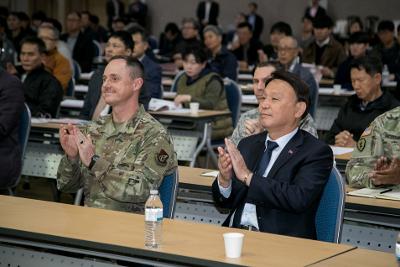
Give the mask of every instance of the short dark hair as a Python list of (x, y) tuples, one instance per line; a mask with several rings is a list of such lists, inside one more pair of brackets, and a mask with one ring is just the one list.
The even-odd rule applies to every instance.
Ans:
[(126, 31), (117, 31), (112, 33), (111, 33), (108, 39), (108, 40), (111, 38), (116, 38), (123, 42), (126, 48), (133, 50), (134, 46), (134, 43), (130, 34)]
[(56, 19), (52, 18), (45, 18), (42, 22), (42, 23), (45, 22), (52, 24), (59, 32), (60, 33), (62, 33), (62, 26), (60, 22)]
[(185, 60), (189, 55), (193, 55), (197, 63), (201, 64), (205, 62), (207, 62), (208, 59), (206, 50), (204, 46), (200, 45), (188, 45), (184, 50), (182, 54), (182, 58)]
[(46, 54), (47, 52), (45, 44), (41, 39), (36, 36), (28, 36), (23, 39), (20, 44), (22, 50), (22, 46), (25, 44), (32, 44), (37, 46), (40, 54)]
[(136, 34), (140, 34), (143, 42), (147, 42), (148, 40), (148, 36), (145, 29), (142, 27), (138, 25), (135, 25), (126, 30), (126, 31), (132, 35)]
[(389, 20), (382, 20), (378, 25), (378, 29), (377, 27), (378, 32), (383, 31), (388, 31), (393, 32), (395, 28), (393, 21)]
[(68, 13), (67, 16), (70, 15), (74, 14), (78, 16), (80, 20), (81, 18), (81, 13), (78, 11), (72, 11)]
[(273, 24), (270, 30), (270, 34), (276, 32), (285, 34), (287, 36), (291, 36), (292, 34), (292, 30), (291, 26), (287, 23), (282, 21), (280, 21)]
[(300, 78), (298, 75), (285, 71), (282, 70), (278, 70), (272, 73), (270, 78), (266, 80), (265, 84), (265, 88), (271, 81), (276, 80), (281, 80), (287, 82), (293, 89), (296, 95), (298, 103), (299, 102), (305, 102), (306, 106), (306, 110), (305, 111), (302, 115), (302, 119), (307, 116), (308, 112), (309, 112), (310, 102), (309, 88), (307, 84), (302, 80)]
[(34, 20), (38, 20), (42, 21), (46, 19), (47, 17), (46, 13), (42, 12), (44, 11), (39, 10), (39, 11), (34, 12), (32, 15), (31, 19)]
[(199, 31), (200, 29), (200, 25), (198, 21), (196, 19), (192, 18), (184, 18), (182, 21), (182, 25), (186, 23), (191, 23), (193, 25), (194, 29)]
[(369, 42), (369, 35), (367, 33), (363, 32), (356, 32), (352, 34), (351, 34), (349, 38), (349, 44), (355, 44), (353, 43), (364, 44), (368, 44)]
[(110, 59), (109, 63), (115, 60), (121, 59), (125, 61), (126, 65), (130, 68), (130, 77), (133, 79), (140, 78), (144, 79), (144, 68), (142, 63), (137, 59), (131, 56), (119, 55), (115, 56), (114, 56)]
[(28, 21), (29, 23), (30, 19), (30, 18), (28, 14), (24, 12), (18, 12), (19, 16), (19, 19), (22, 21)]
[(258, 9), (258, 4), (255, 2), (251, 2), (247, 5), (250, 6), (252, 6), (256, 9)]
[(259, 68), (267, 67), (271, 67), (275, 68), (276, 72), (277, 70), (281, 70), (281, 66), (278, 62), (274, 61), (266, 61), (258, 63), (254, 69), (253, 70), (252, 74), (254, 77), (255, 70)]
[(89, 17), (89, 21), (95, 25), (98, 25), (100, 21), (99, 22), (99, 17), (96, 15), (91, 14)]
[(353, 18), (352, 16), (349, 20), (348, 27), (348, 31), (350, 31), (350, 27), (354, 24), (359, 24), (359, 25), (361, 29), (361, 31), (362, 31), (364, 27), (361, 19), (359, 18), (361, 17), (355, 16)]
[(371, 76), (372, 76), (378, 73), (381, 74), (382, 72), (383, 66), (382, 62), (380, 58), (375, 56), (366, 56), (359, 58), (352, 61), (350, 65), (350, 70), (354, 68), (358, 69), (359, 70), (363, 70)]
[(237, 25), (237, 29), (242, 28), (248, 28), (251, 33), (253, 31), (252, 28), (251, 24), (247, 22), (242, 22)]
[(321, 15), (323, 16), (317, 16), (313, 21), (313, 27), (316, 28), (320, 29), (327, 28), (331, 29), (334, 25), (333, 21), (332, 20), (329, 16), (325, 15)]
[(175, 23), (172, 22), (168, 23), (165, 27), (164, 32), (171, 32), (173, 34), (178, 34), (180, 31), (178, 25)]

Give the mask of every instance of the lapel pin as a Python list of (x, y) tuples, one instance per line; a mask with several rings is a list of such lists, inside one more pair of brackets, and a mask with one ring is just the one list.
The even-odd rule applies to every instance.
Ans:
[(289, 154), (293, 154), (293, 151), (291, 150), (288, 151)]

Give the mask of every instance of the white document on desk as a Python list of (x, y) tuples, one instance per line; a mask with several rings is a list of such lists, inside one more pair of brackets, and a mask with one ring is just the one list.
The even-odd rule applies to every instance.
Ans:
[(62, 101), (60, 105), (65, 108), (83, 108), (84, 102), (84, 100), (68, 99), (66, 99)]
[(218, 176), (219, 172), (220, 171), (208, 171), (210, 172), (205, 172), (201, 174), (201, 176), (210, 177), (212, 177), (216, 178)]
[(175, 105), (174, 101), (162, 100), (164, 99), (151, 98), (150, 102), (149, 103), (149, 110), (152, 111), (159, 111), (170, 110), (174, 110), (174, 111), (179, 108)]
[(347, 154), (348, 153), (353, 152), (354, 148), (350, 147), (342, 147), (334, 146), (330, 146), (332, 150), (334, 155), (336, 156), (337, 155)]

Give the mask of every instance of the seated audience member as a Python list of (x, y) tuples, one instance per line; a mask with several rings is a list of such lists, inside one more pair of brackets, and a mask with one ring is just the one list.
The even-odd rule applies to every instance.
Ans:
[(347, 32), (348, 36), (350, 36), (355, 33), (358, 32), (363, 32), (364, 29), (363, 24), (360, 18), (361, 17), (354, 17), (349, 21), (348, 26)]
[(203, 32), (204, 42), (208, 50), (209, 54), (209, 58), (208, 62), (212, 70), (216, 72), (222, 77), (227, 77), (235, 81), (237, 80), (238, 65), (235, 56), (222, 45), (222, 40), (223, 36), (222, 30), (218, 27), (213, 25), (209, 25), (204, 28)]
[(383, 65), (387, 65), (389, 71), (391, 75), (389, 80), (394, 80), (396, 75), (398, 80), (400, 77), (400, 46), (396, 40), (394, 33), (395, 27), (393, 21), (383, 20), (378, 25), (378, 35), (380, 42), (379, 44), (375, 46), (370, 54), (381, 58)]
[(47, 53), (44, 59), (43, 63), (47, 71), (48, 71), (59, 81), (63, 88), (65, 93), (67, 92), (68, 83), (72, 80), (72, 71), (71, 66), (68, 60), (62, 55), (58, 51), (57, 46), (57, 42), (59, 38), (59, 33), (57, 29), (51, 26), (47, 26), (43, 25), (38, 28), (38, 37), (43, 40), (46, 46)]
[[(96, 121), (102, 115), (106, 115), (110, 110), (110, 106), (106, 104), (105, 99), (101, 95), (101, 90), (103, 82), (103, 75), (105, 67), (99, 67), (94, 73), (89, 81), (88, 88), (88, 92), (85, 98), (84, 105), (80, 114), (80, 119), (91, 120)], [(105, 52), (105, 61), (107, 62), (114, 56), (131, 56), (134, 44), (131, 36), (128, 32), (123, 31), (119, 32), (115, 32), (111, 34), (106, 45)], [(149, 94), (142, 88), (140, 91), (139, 101), (146, 109), (150, 99)]]
[(133, 0), (128, 6), (127, 8), (126, 17), (132, 22), (138, 23), (141, 27), (146, 28), (146, 18), (148, 13), (148, 9), (147, 5), (144, 1), (140, 0)]
[(346, 103), (340, 109), (338, 116), (333, 123), (332, 127), (326, 135), (325, 139), (328, 144), (333, 144), (337, 146), (348, 147), (353, 147), (360, 138), (362, 133), (375, 118), (385, 112), (398, 106), (400, 103), (392, 97), (390, 93), (381, 89), (382, 74), (382, 64), (379, 58), (369, 56), (354, 60), (350, 65), (352, 85), (356, 94), (351, 96)]
[(8, 30), (8, 39), (12, 42), (14, 47), (18, 54), (20, 51), (21, 46), (21, 42), (26, 36), (27, 38), (27, 33), (24, 29), (22, 25), (21, 18), (21, 13), (19, 12), (12, 12), (8, 15), (7, 20)]
[(363, 133), (360, 138), (350, 160), (347, 165), (346, 170), (346, 176), (351, 187), (375, 187), (395, 185), (400, 185), (400, 106), (378, 116), (368, 127)]
[(240, 23), (247, 22), (247, 15), (241, 12), (237, 14), (234, 20), (234, 25), (227, 26), (229, 27), (229, 28), (226, 33), (227, 48), (230, 50), (234, 50), (240, 46), (238, 39), (237, 31), (237, 27)]
[(76, 60), (81, 68), (82, 72), (92, 72), (92, 62), (95, 55), (95, 46), (93, 42), (93, 36), (89, 33), (83, 31), (81, 24), (81, 14), (78, 12), (71, 12), (67, 15), (66, 28), (66, 33), (61, 36), (61, 40), (65, 41), (72, 52), (72, 56), (74, 60)]
[(83, 186), (85, 198), (85, 206), (122, 211), (143, 213), (145, 203), (151, 189), (158, 188), (164, 176), (172, 172), (178, 166), (171, 138), (163, 126), (144, 110), (143, 106), (139, 104), (138, 100), (141, 88), (144, 82), (143, 66), (138, 60), (124, 56), (117, 56), (110, 60), (104, 72), (102, 89), (104, 101), (112, 107), (112, 113), (84, 127), (79, 128), (71, 125), (65, 126), (60, 129), (60, 142), (65, 154), (60, 163), (57, 174), (57, 186), (60, 191), (73, 193)]
[(314, 42), (313, 27), (313, 20), (309, 15), (305, 15), (302, 19), (301, 36), (300, 34), (299, 43), (299, 47), (300, 45), (302, 51), (312, 43)]
[(19, 128), (20, 118), (24, 103), (24, 98), (22, 85), (18, 78), (9, 74), (4, 70), (0, 68), (0, 164), (1, 168), (0, 177), (0, 195), (3, 189), (13, 184), (20, 174), (21, 168), (21, 149), (18, 144), (19, 137)]
[[(239, 141), (248, 136), (253, 135), (260, 133), (265, 130), (261, 125), (260, 118), (260, 113), (258, 107), (253, 109), (249, 110), (242, 114), (241, 115), (237, 125), (230, 139), (236, 145), (238, 145)], [(254, 94), (256, 97), (259, 105), (264, 98), (263, 94), (265, 86), (265, 82), (277, 68), (276, 64), (264, 62), (257, 65), (254, 71), (253, 78), (253, 88)], [(310, 114), (306, 114), (308, 115), (303, 119), (300, 122), (299, 128), (308, 132), (317, 138), (318, 138), (316, 127), (313, 119)]]
[[(182, 104), (185, 108), (189, 107), (190, 102), (199, 102), (199, 109), (216, 110), (227, 110), (228, 108), (223, 81), (217, 73), (211, 71), (207, 64), (207, 55), (205, 50), (202, 46), (188, 47), (183, 54), (183, 60), (184, 74), (176, 81), (177, 89), (177, 95), (175, 98), (175, 102), (177, 105)], [(232, 121), (230, 116), (220, 118), (212, 123), (212, 139), (220, 139), (230, 135), (232, 132)]]
[(171, 57), (177, 45), (182, 39), (181, 33), (178, 26), (175, 23), (171, 22), (165, 26), (164, 32), (160, 34), (159, 43), (159, 54), (164, 56), (167, 57)]
[(125, 30), (126, 24), (125, 20), (119, 17), (118, 17), (114, 19), (113, 19), (111, 28), (112, 30), (112, 32), (123, 31)]
[(199, 34), (200, 26), (198, 22), (193, 18), (184, 18), (182, 21), (182, 27), (181, 31), (182, 35), (182, 40), (176, 45), (175, 50), (173, 53), (173, 60), (177, 67), (177, 68), (181, 69), (183, 65), (182, 64), (182, 55), (186, 48), (190, 46), (196, 46), (201, 45), (201, 41), (199, 38)]
[(350, 69), (351, 62), (356, 59), (366, 56), (369, 45), (369, 38), (367, 33), (361, 32), (356, 32), (350, 36), (349, 41), (349, 48), (350, 54), (345, 61), (343, 61), (339, 66), (335, 78), (335, 84), (340, 84), (344, 88), (349, 90), (353, 89), (351, 84)]
[(274, 61), (278, 60), (278, 48), (280, 40), (284, 37), (293, 35), (292, 34), (292, 30), (290, 26), (290, 25), (285, 22), (280, 21), (272, 25), (270, 32), (270, 44), (267, 45), (263, 47), (263, 50), (258, 50), (259, 56), (259, 62)]
[(44, 21), (47, 19), (47, 15), (42, 11), (36, 11), (38, 12), (34, 12), (31, 17), (32, 23), (31, 28), (32, 26), (33, 32), (34, 30), (37, 34), (37, 31), (39, 27), (42, 23)]
[(246, 22), (240, 23), (237, 27), (237, 32), (239, 44), (240, 46), (232, 51), (236, 58), (239, 63), (239, 68), (243, 70), (247, 70), (249, 66), (257, 64), (258, 58), (258, 50), (262, 49), (262, 44), (257, 40), (253, 38), (252, 28), (250, 24)]
[(253, 2), (251, 2), (248, 4), (248, 8), (249, 12), (247, 16), (247, 21), (251, 26), (253, 37), (255, 40), (259, 40), (263, 30), (264, 24), (263, 18), (259, 15), (257, 13), (258, 6), (257, 3)]
[(278, 61), (282, 66), (285, 71), (289, 71), (297, 75), (308, 85), (309, 89), (310, 102), (309, 113), (311, 116), (315, 117), (318, 103), (318, 86), (313, 75), (311, 73), (307, 68), (301, 66), (299, 57), (298, 56), (300, 49), (298, 46), (297, 40), (291, 36), (287, 36), (280, 39), (277, 49), (278, 49)]
[(321, 72), (324, 77), (330, 78), (334, 78), (336, 71), (337, 67), (345, 60), (346, 56), (343, 46), (337, 41), (334, 38), (331, 34), (332, 32), (333, 22), (330, 17), (326, 16), (318, 17), (313, 21), (314, 35), (315, 41), (305, 48), (303, 52), (303, 61), (306, 63), (312, 63), (323, 66)]
[(226, 151), (222, 147), (218, 148), (219, 155), (218, 166), (220, 172), (212, 186), (213, 198), (219, 206), (230, 209), (230, 214), (222, 225), (232, 227), (312, 239), (316, 239), (315, 217), (320, 198), (331, 171), (333, 163), (333, 157), (331, 148), (304, 130), (299, 129), (300, 120), (305, 117), (308, 111), (308, 87), (297, 76), (288, 72), (278, 72), (273, 73), (267, 81), (262, 100), (259, 106), (261, 124), (267, 130), (259, 134), (250, 136), (241, 140), (237, 149), (232, 142), (226, 139)]
[(160, 65), (152, 60), (149, 56), (146, 55), (146, 52), (149, 48), (148, 37), (145, 31), (142, 27), (134, 27), (127, 31), (131, 34), (131, 36), (134, 42), (134, 47), (133, 51), (132, 56), (140, 60), (144, 67), (144, 90), (149, 94), (151, 98), (162, 98), (162, 90), (161, 86), (162, 72)]
[(100, 23), (99, 17), (95, 15), (90, 15), (89, 19), (90, 23), (90, 27), (92, 30), (95, 40), (96, 40), (101, 44), (103, 44), (107, 42), (108, 38), (108, 32), (105, 27), (103, 27)]
[(42, 63), (46, 53), (46, 47), (43, 41), (37, 37), (27, 37), (21, 41), (21, 46), (20, 59), (22, 67), (25, 72), (22, 77), (25, 100), (30, 109), (32, 117), (39, 117), (43, 116), (56, 118), (59, 106), (63, 96), (63, 90), (60, 83), (58, 81), (53, 75), (45, 70)]

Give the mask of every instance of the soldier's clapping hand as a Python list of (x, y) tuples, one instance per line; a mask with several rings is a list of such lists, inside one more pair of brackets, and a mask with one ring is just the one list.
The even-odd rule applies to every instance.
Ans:
[(80, 158), (82, 163), (87, 167), (89, 166), (92, 158), (95, 153), (95, 148), (92, 142), (90, 135), (85, 136), (79, 129), (76, 129), (76, 134), (77, 138), (75, 139), (76, 143), (76, 145), (78, 148)]
[(376, 163), (374, 171), (370, 174), (370, 178), (373, 184), (378, 186), (381, 185), (396, 185), (400, 184), (400, 160), (397, 158), (392, 159), (392, 160), (389, 164), (389, 160), (383, 157), (381, 157)]
[(70, 160), (74, 160), (77, 158), (78, 154), (78, 147), (76, 143), (76, 137), (77, 139), (76, 131), (76, 127), (70, 124), (67, 125), (62, 127), (61, 127), (59, 131), (60, 141), (62, 147), (66, 154)]

